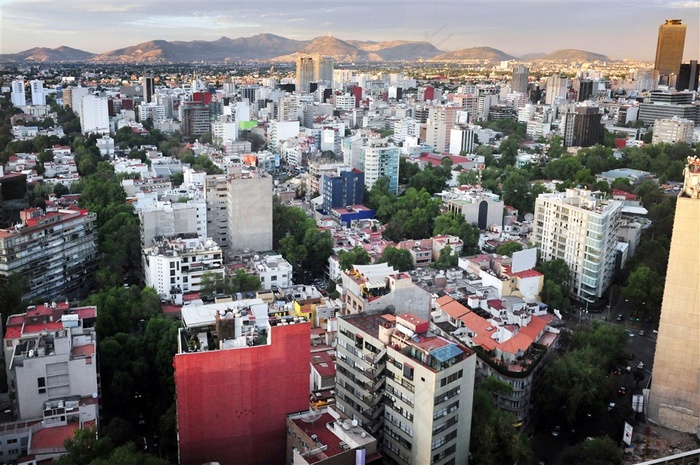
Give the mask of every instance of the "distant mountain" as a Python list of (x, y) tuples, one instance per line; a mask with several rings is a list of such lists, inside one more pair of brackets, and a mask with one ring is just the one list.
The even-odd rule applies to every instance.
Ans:
[(284, 53), (292, 53), (308, 44), (308, 41), (298, 41), (271, 34), (261, 34), (252, 37), (232, 39), (225, 37), (212, 41), (175, 41), (171, 42), (162, 40), (149, 41), (133, 46), (115, 50), (94, 56), (90, 61), (97, 62), (183, 62), (206, 61), (236, 61), (267, 60)]
[(549, 54), (548, 54), (538, 60), (557, 61), (581, 61), (585, 62), (602, 61), (611, 61), (611, 59), (604, 55), (581, 50), (571, 49), (561, 49)]
[(540, 52), (535, 52), (537, 53), (531, 53), (525, 54), (517, 58), (520, 60), (536, 60), (544, 58), (548, 54)]
[(316, 54), (326, 56), (331, 56), (338, 62), (371, 62), (382, 61), (381, 57), (373, 53), (365, 51), (350, 43), (331, 36), (321, 36), (314, 39), (306, 46), (290, 54), (277, 56), (271, 61), (282, 62), (294, 62), (298, 55)]
[(396, 40), (394, 41), (371, 42), (347, 41), (350, 43), (368, 52), (373, 52), (380, 56), (384, 61), (403, 61), (419, 59), (429, 59), (444, 53), (428, 42), (418, 42), (410, 41)]
[(494, 48), (488, 47), (473, 47), (444, 53), (433, 57), (430, 61), (465, 61), (472, 60), (495, 61), (503, 61), (516, 59), (514, 57)]
[(64, 46), (55, 48), (37, 47), (14, 54), (6, 54), (0, 55), (0, 60), (17, 62), (22, 61), (47, 62), (72, 62), (85, 61), (95, 55), (89, 52)]

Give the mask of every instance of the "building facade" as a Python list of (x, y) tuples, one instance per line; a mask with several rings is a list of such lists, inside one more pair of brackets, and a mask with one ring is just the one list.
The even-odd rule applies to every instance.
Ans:
[(179, 463), (183, 465), (200, 465), (206, 462), (217, 462), (223, 465), (262, 465), (284, 463), (286, 452), (286, 414), (309, 409), (310, 324), (299, 319), (279, 320), (268, 318), (268, 306), (259, 299), (228, 303), (194, 307), (190, 306), (183, 307), (183, 326), (178, 339), (180, 348), (174, 358), (179, 445)]
[(600, 298), (611, 283), (615, 270), (617, 236), (623, 203), (616, 200), (607, 200), (598, 198), (589, 191), (582, 189), (569, 189), (564, 193), (540, 194), (536, 200), (534, 226), (534, 238), (543, 260), (562, 259), (568, 264), (572, 273), (570, 293), (578, 300), (592, 302)]
[(96, 215), (85, 211), (63, 210), (44, 212), (37, 208), (20, 211), (21, 223), (10, 229), (0, 230), (0, 280), (7, 280), (13, 274), (18, 274), (26, 278), (29, 291), (23, 296), (23, 300), (42, 299), (52, 300), (84, 298), (94, 286), (98, 267), (99, 256), (97, 246)]
[(365, 184), (368, 190), (372, 188), (379, 178), (384, 177), (389, 178), (389, 192), (398, 193), (399, 163), (399, 147), (389, 144), (386, 139), (370, 139), (360, 152), (359, 169), (364, 170)]
[(654, 69), (658, 71), (663, 76), (668, 76), (672, 74), (678, 75), (683, 56), (685, 39), (687, 26), (683, 24), (681, 19), (667, 19), (665, 23), (659, 26), (659, 31), (658, 35)]
[(693, 121), (676, 117), (668, 119), (661, 119), (655, 120), (653, 129), (652, 144), (663, 143), (674, 144), (678, 142), (684, 142), (691, 145), (693, 140), (694, 123)]
[(272, 218), (273, 180), (271, 176), (263, 171), (251, 170), (251, 171), (231, 174), (228, 183), (228, 246), (231, 251), (236, 250), (267, 251), (272, 249)]
[(684, 173), (684, 185), (677, 201), (660, 321), (653, 368), (651, 389), (648, 400), (647, 416), (656, 423), (675, 430), (700, 435), (700, 346), (696, 343), (700, 338), (700, 300), (696, 297), (700, 286), (700, 262), (697, 258), (700, 253), (700, 241), (698, 237), (698, 225), (700, 221), (700, 158), (689, 158)]
[(360, 204), (364, 204), (364, 172), (357, 170), (344, 170), (338, 169), (337, 175), (333, 176), (329, 175), (322, 176), (323, 184), (323, 208), (326, 213), (330, 213), (333, 209)]
[(108, 102), (108, 98), (90, 94), (83, 97), (80, 102), (80, 118), (82, 133), (85, 134), (93, 133), (100, 134), (110, 134), (110, 128)]

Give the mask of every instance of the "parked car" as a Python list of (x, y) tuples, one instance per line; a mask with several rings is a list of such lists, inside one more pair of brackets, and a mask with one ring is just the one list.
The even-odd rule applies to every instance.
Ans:
[(643, 370), (644, 368), (644, 363), (641, 361), (640, 361), (637, 367), (639, 370)]
[(616, 319), (616, 321), (621, 322), (619, 321), (623, 321), (624, 318), (622, 314), (619, 314)]
[(618, 394), (621, 395), (626, 395), (627, 391), (627, 388), (625, 386), (621, 386), (618, 390)]
[(552, 436), (557, 437), (559, 436), (561, 431), (561, 427), (558, 425), (553, 429), (552, 434)]
[(640, 330), (638, 334), (640, 335), (638, 336), (643, 336), (645, 335), (645, 331), (644, 330)]

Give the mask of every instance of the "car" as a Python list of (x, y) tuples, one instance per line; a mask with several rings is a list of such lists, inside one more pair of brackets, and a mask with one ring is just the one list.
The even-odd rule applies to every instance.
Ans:
[(538, 462), (538, 465), (547, 465), (547, 461), (546, 458), (540, 458)]
[(611, 401), (608, 405), (608, 411), (613, 411), (615, 409), (616, 405), (616, 403), (612, 402)]
[(641, 361), (640, 361), (637, 367), (639, 370), (643, 370), (644, 368), (644, 363)]
[(638, 334), (639, 336), (643, 336), (645, 335), (645, 331), (644, 330), (640, 330)]
[(557, 425), (553, 430), (552, 432), (552, 436), (557, 437), (559, 436), (561, 431), (561, 427)]
[(630, 338), (634, 337), (635, 336), (634, 332), (630, 331), (629, 330), (628, 334)]
[(621, 386), (618, 390), (618, 394), (621, 395), (626, 395), (627, 391), (627, 388), (625, 386)]
[(618, 367), (617, 367), (613, 369), (612, 374), (615, 375), (621, 375), (623, 370), (622, 368)]
[(621, 322), (619, 321), (623, 321), (624, 318), (622, 314), (619, 314), (616, 319), (616, 321)]

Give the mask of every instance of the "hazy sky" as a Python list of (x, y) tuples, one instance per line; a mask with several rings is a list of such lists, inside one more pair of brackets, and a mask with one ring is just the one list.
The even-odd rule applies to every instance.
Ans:
[(446, 51), (479, 46), (491, 46), (514, 56), (536, 52), (550, 53), (558, 49), (573, 48), (604, 54), (613, 58), (654, 59), (658, 26), (669, 18), (682, 19), (687, 26), (684, 61), (700, 58), (700, 1), (661, 0), (611, 1), (592, 0), (577, 2), (540, 0), (502, 1), (410, 1), (344, 2), (340, 1), (274, 2), (259, 0), (215, 2), (142, 0), (137, 3), (102, 0), (83, 1), (63, 0), (42, 1), (28, 0), (0, 0), (0, 53), (12, 53), (38, 46), (53, 47), (64, 45), (95, 53), (100, 53), (156, 39), (173, 40), (213, 40), (223, 36), (234, 38), (268, 32), (295, 39), (308, 39), (328, 34), (344, 40), (425, 40)]

